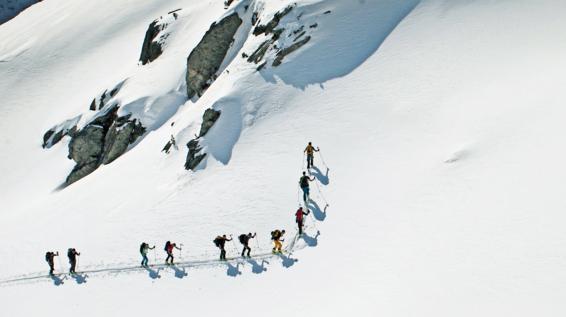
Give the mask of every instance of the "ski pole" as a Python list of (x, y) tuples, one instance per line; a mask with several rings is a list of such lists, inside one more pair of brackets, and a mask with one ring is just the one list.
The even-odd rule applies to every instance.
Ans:
[(65, 273), (64, 272), (60, 256), (59, 257), (59, 252), (57, 252), (57, 255), (59, 267), (61, 273)]
[(257, 249), (258, 254), (260, 250), (259, 241), (258, 243), (259, 238), (256, 232), (256, 235), (254, 239), (255, 239), (257, 248)]
[(322, 162), (325, 166), (328, 170), (329, 169), (327, 164), (326, 164), (321, 151), (320, 152), (320, 148), (318, 148), (318, 152)]
[(78, 270), (79, 266), (80, 255), (79, 257), (78, 255), (77, 260), (76, 267), (75, 268), (75, 272)]

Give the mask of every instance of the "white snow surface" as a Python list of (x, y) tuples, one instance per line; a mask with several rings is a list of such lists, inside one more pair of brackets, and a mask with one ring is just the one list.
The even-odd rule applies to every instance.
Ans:
[[(263, 24), (292, 0), (236, 0), (226, 11), (222, 1), (45, 0), (0, 26), (0, 292), (2, 316), (153, 316), (157, 314), (261, 316), (564, 316), (566, 312), (566, 225), (564, 125), (566, 93), (566, 2), (557, 0), (302, 0), (281, 23), (291, 32), (304, 24), (311, 42), (289, 56), (276, 68), (269, 66), (259, 72), (240, 55), (251, 54), (266, 37), (251, 35), (250, 14), (258, 9)], [(78, 271), (122, 268), (139, 265), (139, 244), (144, 240), (156, 246), (157, 263), (163, 263), (163, 243), (168, 240), (183, 244), (182, 252), (176, 251), (177, 262), (216, 259), (218, 252), (212, 241), (217, 234), (259, 233), (251, 252), (270, 251), (269, 231), (278, 228), (287, 228), (286, 245), (293, 241), (298, 194), (297, 181), (304, 167), (302, 151), (309, 140), (323, 153), (315, 157), (317, 181), (311, 187), (313, 201), (305, 238), (298, 240), (291, 255), (258, 259), (255, 266), (246, 261), (162, 269), (157, 274), (143, 270), (105, 271), (67, 278), (59, 286), (49, 277), (6, 283), (9, 279), (47, 274), (44, 252), (55, 249), (64, 254), (56, 262), (56, 271), (67, 270), (65, 250), (73, 246), (81, 253)], [(59, 188), (75, 164), (67, 158), (69, 136), (48, 150), (41, 147), (44, 132), (77, 117), (83, 127), (92, 117), (90, 102), (118, 84), (123, 84), (114, 101), (148, 126), (148, 133), (117, 160), (68, 187)], [(186, 58), (213, 22), (237, 10), (245, 20), (223, 65), (224, 71), (199, 100), (185, 100)], [(146, 66), (137, 64), (147, 25), (179, 7), (179, 18), (171, 22), (163, 56)], [(185, 171), (186, 144), (199, 131), (203, 112), (210, 107), (223, 111), (219, 120), (201, 141), (209, 157), (196, 172)], [(160, 150), (173, 134), (180, 148), (167, 156)], [(233, 244), (227, 243), (228, 256), (238, 256)], [(273, 50), (265, 58), (273, 61)]]

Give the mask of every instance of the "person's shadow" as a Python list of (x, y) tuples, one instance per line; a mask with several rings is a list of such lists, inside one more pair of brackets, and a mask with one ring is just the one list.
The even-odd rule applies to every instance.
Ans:
[(64, 284), (64, 280), (67, 278), (65, 274), (62, 279), (58, 276), (54, 275), (50, 275), (51, 279), (52, 279), (55, 286), (59, 286), (63, 284)]
[(265, 264), (269, 264), (269, 262), (264, 259), (262, 260), (261, 265), (255, 260), (253, 259), (247, 259), (247, 262), (251, 264), (252, 266), (252, 272), (256, 274), (260, 274), (266, 271), (267, 271), (267, 268), (265, 266)]
[(240, 263), (237, 263), (234, 267), (231, 263), (227, 262), (226, 261), (226, 265), (228, 266), (227, 273), (227, 275), (233, 277), (237, 277), (237, 276), (242, 274), (242, 273), (239, 269), (239, 267)]
[(311, 169), (311, 175), (312, 175), (317, 178), (322, 185), (328, 185), (329, 183), (329, 168), (326, 168), (326, 172), (327, 173), (323, 174), (318, 167), (314, 166)]
[(309, 236), (307, 233), (303, 233), (303, 234), (301, 237), (309, 247), (316, 247), (318, 244), (318, 238), (320, 235), (320, 231), (317, 231), (316, 235), (313, 237)]
[(158, 270), (153, 270), (153, 269), (149, 267), (145, 267), (146, 271), (148, 271), (150, 279), (156, 279), (161, 278), (160, 274), (159, 273), (161, 270), (161, 268), (156, 269)]
[(297, 261), (298, 263), (298, 259), (291, 258), (291, 254), (288, 256), (284, 254), (280, 253), (282, 254), (278, 254), (279, 256), (282, 260), (282, 264), (285, 268), (289, 268), (295, 264)]
[(319, 221), (324, 221), (326, 217), (326, 210), (328, 206), (325, 206), (324, 211), (321, 211), (320, 207), (319, 206), (315, 201), (311, 199), (309, 202), (309, 209), (313, 214), (314, 218)]
[(182, 279), (188, 275), (188, 273), (186, 273), (186, 269), (184, 267), (180, 268), (175, 265), (171, 265), (170, 267), (175, 271), (175, 277), (181, 279)]
[(75, 280), (77, 284), (83, 284), (87, 282), (88, 275), (84, 274), (78, 274), (76, 273), (71, 275), (71, 277)]

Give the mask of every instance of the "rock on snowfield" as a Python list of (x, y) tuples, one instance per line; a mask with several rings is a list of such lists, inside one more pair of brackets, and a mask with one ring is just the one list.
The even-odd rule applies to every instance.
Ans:
[(190, 54), (187, 60), (187, 72), (186, 76), (187, 92), (188, 97), (191, 98), (196, 95), (200, 97), (215, 78), (216, 74), (228, 51), (236, 33), (242, 23), (242, 19), (234, 12), (217, 23), (213, 23), (200, 42)]

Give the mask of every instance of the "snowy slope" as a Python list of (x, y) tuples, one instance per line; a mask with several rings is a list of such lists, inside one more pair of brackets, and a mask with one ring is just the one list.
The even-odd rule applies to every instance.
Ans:
[[(185, 245), (179, 261), (210, 259), (218, 255), (211, 239), (222, 233), (258, 232), (260, 250), (269, 250), (269, 230), (286, 227), (292, 238), (303, 147), (311, 140), (321, 148), (326, 165), (317, 155), (317, 182), (313, 187), (313, 217), (308, 217), (307, 237), (298, 241), (294, 254), (251, 263), (232, 261), (228, 264), (160, 270), (158, 278), (148, 271), (100, 272), (56, 286), (50, 278), (0, 284), (1, 307), (7, 316), (36, 316), (51, 308), (49, 315), (116, 316), (164, 313), (205, 315), (344, 316), (439, 316), (564, 315), (565, 243), (562, 185), (564, 177), (563, 125), (566, 39), (565, 5), (559, 1), (447, 1), (341, 0), (301, 1), (283, 23), (291, 27), (300, 20), (319, 26), (309, 31), (313, 40), (287, 58), (281, 66), (258, 71), (239, 55), (252, 52), (263, 38), (240, 33), (226, 69), (199, 100), (183, 100), (187, 56), (215, 20), (247, 3), (266, 20), (293, 1), (235, 1), (227, 11), (221, 1), (79, 1), (47, 0), (0, 27), (0, 175), (0, 255), (3, 267), (0, 280), (47, 271), (43, 256), (46, 250), (63, 251), (72, 246), (81, 251), (79, 270), (136, 266), (140, 241), (157, 244), (157, 261), (163, 261), (162, 242), (172, 240)], [(81, 113), (84, 124), (92, 97), (126, 80), (116, 99), (146, 121), (151, 131), (123, 156), (63, 190), (56, 190), (74, 165), (67, 157), (68, 138), (47, 150), (40, 147), (44, 131)], [(151, 64), (140, 66), (137, 62), (145, 31), (151, 21), (181, 7), (163, 55)], [(198, 172), (185, 171), (186, 144), (200, 128), (202, 113), (211, 106), (224, 112), (203, 142), (210, 156)], [(173, 133), (180, 147), (167, 157), (159, 151)], [(229, 255), (237, 255), (233, 245), (228, 246)]]

